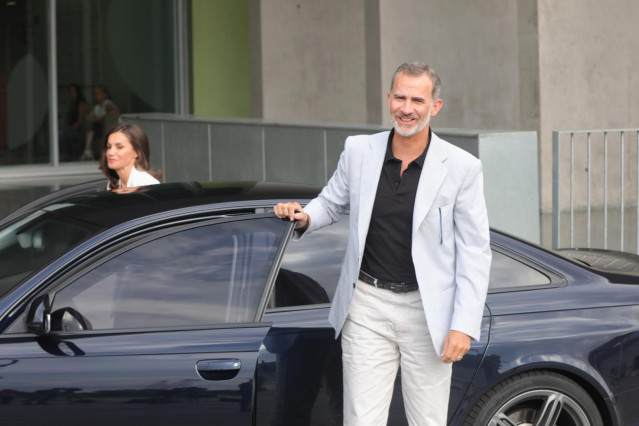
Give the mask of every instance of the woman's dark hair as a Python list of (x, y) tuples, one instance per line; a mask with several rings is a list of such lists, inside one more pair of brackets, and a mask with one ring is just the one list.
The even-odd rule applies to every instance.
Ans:
[[(66, 114), (66, 124), (71, 128), (78, 120), (79, 105), (86, 104), (86, 100), (83, 92), (79, 84), (75, 83), (69, 84), (69, 90), (74, 88), (76, 95), (75, 99), (70, 99), (70, 104)], [(84, 117), (81, 117), (83, 124), (84, 120)]]
[(139, 170), (149, 172), (150, 166), (150, 150), (147, 136), (144, 130), (136, 124), (124, 122), (120, 122), (111, 127), (104, 137), (99, 168), (108, 179), (111, 188), (117, 188), (119, 177), (115, 170), (109, 169), (106, 154), (106, 148), (109, 136), (114, 133), (121, 132), (127, 137), (138, 157), (134, 166)]

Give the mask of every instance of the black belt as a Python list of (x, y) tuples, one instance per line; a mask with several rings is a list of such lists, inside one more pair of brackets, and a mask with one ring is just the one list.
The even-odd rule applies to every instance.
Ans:
[(406, 293), (415, 291), (419, 288), (417, 284), (408, 284), (400, 282), (392, 282), (380, 280), (372, 276), (361, 270), (360, 269), (359, 276), (359, 280), (376, 287), (384, 289), (389, 290), (395, 293)]

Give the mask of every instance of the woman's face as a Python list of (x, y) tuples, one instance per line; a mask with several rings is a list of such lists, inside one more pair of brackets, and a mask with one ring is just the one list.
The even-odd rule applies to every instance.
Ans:
[(105, 91), (101, 88), (99, 87), (95, 87), (93, 91), (93, 95), (94, 99), (97, 103), (101, 103), (102, 102), (106, 99), (106, 95)]
[(106, 146), (106, 156), (108, 168), (117, 171), (130, 171), (135, 164), (138, 157), (138, 154), (133, 147), (127, 135), (121, 132), (116, 132), (109, 135)]

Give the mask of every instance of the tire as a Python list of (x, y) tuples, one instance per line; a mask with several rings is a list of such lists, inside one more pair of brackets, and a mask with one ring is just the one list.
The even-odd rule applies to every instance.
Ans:
[(588, 393), (575, 382), (559, 374), (548, 371), (532, 371), (513, 376), (496, 385), (483, 396), (471, 411), (464, 424), (470, 426), (603, 426), (603, 421), (596, 405)]

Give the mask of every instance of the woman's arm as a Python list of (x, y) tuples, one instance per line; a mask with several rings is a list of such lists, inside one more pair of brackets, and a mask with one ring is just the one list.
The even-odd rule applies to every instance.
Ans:
[(105, 110), (107, 115), (117, 115), (117, 111), (111, 103), (107, 103), (106, 106)]
[(81, 102), (78, 104), (78, 108), (76, 120), (70, 127), (74, 129), (81, 128), (83, 124), (86, 106), (85, 102)]

